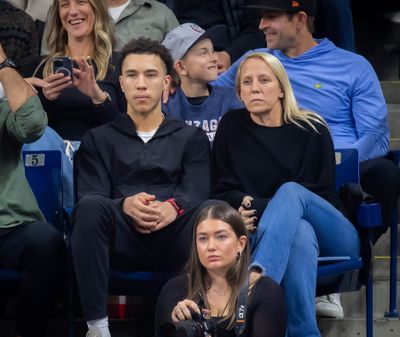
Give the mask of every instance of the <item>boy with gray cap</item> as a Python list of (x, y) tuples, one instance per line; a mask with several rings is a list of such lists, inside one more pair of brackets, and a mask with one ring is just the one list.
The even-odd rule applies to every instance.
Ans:
[(206, 132), (210, 142), (213, 141), (219, 120), (226, 111), (243, 107), (241, 102), (240, 102), (233, 89), (224, 87), (217, 86), (211, 87), (208, 83), (216, 79), (218, 75), (217, 57), (214, 51), (212, 42), (213, 36), (222, 26), (215, 26), (206, 31), (194, 23), (187, 23), (177, 27), (168, 34), (162, 44), (169, 49), (174, 61), (174, 70), (180, 81), (180, 86), (174, 95), (170, 96), (167, 103), (163, 105), (163, 111), (169, 117), (173, 117), (184, 120), (188, 124), (200, 127)]

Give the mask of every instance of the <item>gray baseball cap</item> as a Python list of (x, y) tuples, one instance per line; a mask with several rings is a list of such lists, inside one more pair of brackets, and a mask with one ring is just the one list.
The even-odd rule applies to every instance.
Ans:
[(186, 23), (177, 27), (168, 33), (162, 42), (162, 45), (166, 47), (169, 50), (174, 61), (176, 61), (183, 58), (184, 56), (191, 47), (202, 39), (209, 38), (213, 41), (213, 36), (219, 31), (227, 29), (224, 25), (218, 25), (214, 26), (207, 30), (202, 29), (201, 27), (194, 23)]

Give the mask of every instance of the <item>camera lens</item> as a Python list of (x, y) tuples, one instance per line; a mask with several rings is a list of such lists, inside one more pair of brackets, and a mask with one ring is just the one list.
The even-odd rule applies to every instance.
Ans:
[(204, 337), (204, 331), (201, 323), (190, 320), (183, 321), (177, 322), (167, 323), (161, 326), (161, 336), (164, 337)]

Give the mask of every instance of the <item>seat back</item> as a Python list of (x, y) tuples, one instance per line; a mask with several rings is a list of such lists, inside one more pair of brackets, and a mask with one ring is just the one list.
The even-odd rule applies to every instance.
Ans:
[(37, 200), (40, 209), (45, 217), (47, 222), (53, 224), (56, 228), (62, 232), (64, 231), (63, 220), (63, 190), (61, 152), (57, 150), (48, 150), (44, 151), (22, 151), (22, 157), (25, 168), (26, 177)]
[[(364, 265), (362, 257), (352, 259), (346, 255), (341, 257), (323, 257), (319, 258), (317, 274), (317, 296), (330, 293), (356, 290), (360, 287), (359, 280), (360, 271)], [(355, 149), (335, 149), (336, 173), (336, 190), (339, 192), (342, 186), (349, 183), (359, 184), (359, 168), (358, 151)]]
[(336, 189), (338, 192), (343, 185), (347, 183), (360, 183), (359, 166), (358, 151), (355, 149), (339, 149), (335, 151), (336, 171)]

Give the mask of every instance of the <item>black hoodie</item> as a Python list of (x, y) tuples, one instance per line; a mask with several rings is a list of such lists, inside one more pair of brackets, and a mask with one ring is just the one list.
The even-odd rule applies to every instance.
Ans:
[(163, 201), (173, 197), (185, 211), (209, 198), (210, 188), (210, 145), (206, 135), (202, 129), (186, 125), (183, 121), (168, 119), (163, 122), (153, 137), (146, 143), (138, 136), (133, 122), (128, 115), (122, 114), (114, 122), (92, 129), (84, 137), (75, 160), (76, 170), (76, 184), (78, 200), (87, 195), (101, 195), (114, 200), (119, 203), (126, 197), (142, 192), (154, 194), (157, 200)]

